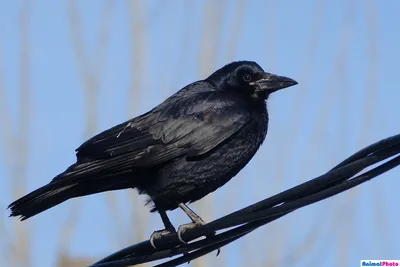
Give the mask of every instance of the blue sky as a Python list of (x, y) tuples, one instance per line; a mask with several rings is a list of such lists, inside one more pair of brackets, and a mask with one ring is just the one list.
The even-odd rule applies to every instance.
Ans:
[[(131, 6), (125, 1), (92, 1), (81, 1), (76, 5), (82, 26), (80, 30), (84, 41), (84, 58), (88, 60), (90, 69), (99, 71), (98, 132), (146, 111), (188, 83), (204, 78), (212, 71), (231, 61), (243, 59), (256, 61), (267, 71), (295, 78), (300, 84), (273, 96), (268, 103), (271, 118), (267, 140), (250, 164), (227, 185), (208, 198), (217, 203), (207, 220), (219, 217), (321, 174), (355, 151), (378, 140), (398, 133), (400, 128), (395, 122), (400, 111), (398, 71), (400, 36), (399, 27), (400, 1), (310, 1), (239, 1), (242, 16), (237, 15), (236, 1), (207, 2), (197, 1), (147, 1), (133, 8), (140, 8), (139, 17), (132, 17)], [(27, 42), (30, 54), (29, 68), (31, 104), (29, 108), (29, 125), (19, 130), (28, 132), (28, 146), (27, 190), (32, 190), (46, 183), (75, 161), (74, 149), (85, 140), (85, 86), (74, 44), (68, 1), (4, 1), (0, 13), (0, 84), (5, 90), (13, 132), (18, 135), (20, 70), (22, 41)], [(305, 249), (294, 266), (317, 264), (322, 266), (355, 265), (362, 259), (399, 259), (400, 246), (397, 241), (400, 237), (397, 209), (400, 170), (396, 169), (356, 189), (296, 212), (261, 229), (225, 248), (222, 257), (207, 256), (211, 266), (225, 262), (238, 267), (244, 259), (253, 258), (255, 266), (265, 266), (267, 262), (290, 263), (291, 253), (307, 236), (313, 245), (310, 250)], [(3, 211), (0, 221), (0, 234), (13, 239), (14, 225), (25, 224), (31, 231), (32, 266), (54, 266), (60, 246), (60, 234), (72, 208), (82, 204), (79, 220), (71, 236), (67, 250), (70, 255), (100, 258), (141, 239), (128, 231), (135, 226), (135, 216), (147, 215), (148, 208), (142, 206), (143, 197), (135, 204), (123, 204), (128, 200), (126, 191), (116, 193), (123, 231), (127, 234), (118, 237), (104, 195), (90, 196), (81, 201), (71, 200), (23, 223), (7, 218), (6, 206), (13, 200), (10, 190), (12, 168), (19, 169), (18, 160), (13, 166), (5, 142), (0, 141), (0, 207)], [(21, 9), (27, 3), (29, 7), (28, 39), (21, 39)], [(102, 22), (109, 28), (105, 52), (99, 52), (99, 26)], [(158, 215), (153, 214), (144, 236), (161, 227)], [(133, 26), (138, 21), (144, 25), (141, 39), (131, 37)], [(175, 224), (185, 223), (186, 219), (178, 212), (172, 212)], [(140, 97), (129, 98), (133, 85), (140, 85)], [(9, 266), (11, 258), (1, 256), (0, 266)], [(145, 60), (141, 72), (137, 68), (142, 56)], [(143, 50), (140, 55), (134, 52), (142, 46)], [(3, 243), (0, 249), (7, 253)], [(203, 6), (210, 6), (206, 13)]]

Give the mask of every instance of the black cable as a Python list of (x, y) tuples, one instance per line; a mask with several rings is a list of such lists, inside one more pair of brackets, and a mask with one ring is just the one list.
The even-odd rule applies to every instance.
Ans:
[[(376, 177), (400, 164), (400, 135), (396, 135), (375, 143), (355, 153), (337, 165), (325, 174), (254, 204), (197, 228), (190, 229), (183, 234), (184, 239), (190, 241), (215, 231), (233, 227), (233, 229), (223, 231), (214, 236), (206, 238), (187, 244), (181, 244), (176, 233), (169, 234), (156, 242), (157, 249), (153, 248), (148, 240), (126, 248), (115, 253), (97, 262), (92, 267), (106, 267), (128, 266), (157, 260), (174, 256), (185, 253), (184, 255), (156, 266), (175, 266), (193, 260), (230, 243), (262, 226), (298, 209), (338, 194)], [(353, 176), (370, 166), (384, 161), (390, 158), (391, 159), (368, 171), (357, 176)]]

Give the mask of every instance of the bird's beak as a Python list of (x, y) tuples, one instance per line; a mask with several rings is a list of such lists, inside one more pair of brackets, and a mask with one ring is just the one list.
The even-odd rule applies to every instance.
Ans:
[(297, 81), (287, 77), (281, 76), (276, 75), (268, 73), (265, 73), (261, 78), (255, 81), (250, 83), (250, 85), (252, 85), (256, 87), (256, 91), (264, 91), (268, 93), (271, 93), (279, 90), (285, 88), (298, 84)]

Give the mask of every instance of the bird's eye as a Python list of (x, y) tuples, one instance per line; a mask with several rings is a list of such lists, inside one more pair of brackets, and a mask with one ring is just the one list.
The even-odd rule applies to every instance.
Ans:
[(246, 74), (243, 76), (243, 80), (246, 82), (250, 82), (251, 80), (251, 75), (250, 74)]

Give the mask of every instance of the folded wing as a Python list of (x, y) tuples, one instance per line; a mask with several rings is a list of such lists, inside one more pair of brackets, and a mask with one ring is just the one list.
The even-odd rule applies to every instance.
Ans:
[(115, 171), (137, 167), (150, 167), (167, 162), (177, 157), (184, 155), (188, 157), (193, 157), (205, 154), (223, 142), (244, 126), (250, 117), (246, 109), (242, 108), (239, 101), (226, 94), (218, 92), (205, 92), (166, 104), (165, 102), (151, 111), (141, 116), (111, 128), (88, 140), (77, 149), (78, 162), (87, 162), (99, 160), (108, 168)]

